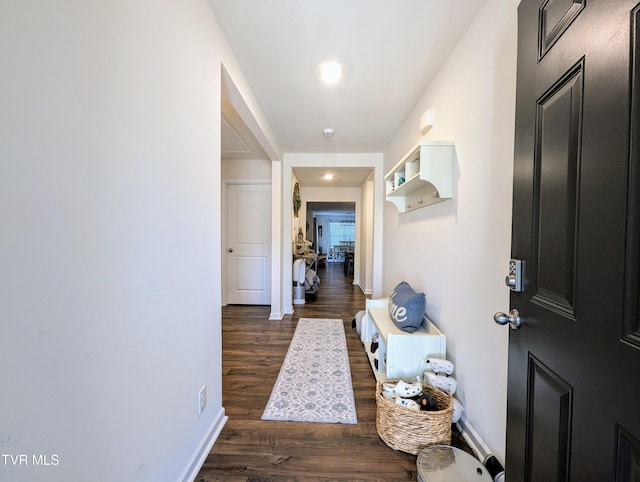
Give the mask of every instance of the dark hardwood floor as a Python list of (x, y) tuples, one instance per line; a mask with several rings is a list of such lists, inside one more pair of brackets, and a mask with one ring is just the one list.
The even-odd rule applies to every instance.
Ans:
[[(311, 481), (339, 480), (344, 481), (398, 481), (417, 480), (416, 456), (393, 450), (382, 442), (376, 432), (375, 380), (358, 335), (350, 325), (357, 311), (364, 310), (365, 297), (359, 287), (352, 285), (352, 278), (344, 275), (341, 264), (328, 264), (326, 268), (319, 268), (320, 288), (316, 301), (294, 306), (296, 312), (280, 321), (268, 321), (270, 308), (266, 306), (228, 306), (223, 309), (223, 404), (229, 419), (195, 480), (200, 482), (219, 481), (273, 482), (298, 480)], [(303, 318), (342, 318), (345, 327), (358, 421), (356, 425), (266, 421), (260, 419), (285, 356), (298, 319)]]

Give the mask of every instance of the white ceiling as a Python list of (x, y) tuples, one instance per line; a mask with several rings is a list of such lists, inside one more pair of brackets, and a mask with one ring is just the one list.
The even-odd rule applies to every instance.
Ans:
[[(351, 216), (355, 215), (355, 203), (351, 202), (309, 202), (307, 205), (307, 211), (312, 213), (315, 216), (323, 215), (340, 216), (342, 215), (347, 216)], [(349, 218), (345, 217), (345, 219), (354, 220), (354, 218)]]
[[(222, 29), (281, 147), (284, 152), (382, 152), (388, 145), (485, 0), (209, 0)], [(338, 85), (323, 86), (317, 76), (317, 66), (327, 59), (336, 59), (344, 65), (344, 78)], [(328, 138), (322, 136), (325, 128), (334, 128), (335, 136)]]
[[(372, 171), (371, 169), (341, 168), (303, 168), (297, 167), (292, 170), (297, 178), (301, 186), (308, 187), (360, 187), (366, 180), (369, 175)], [(334, 175), (330, 181), (323, 178), (323, 176), (328, 173)]]

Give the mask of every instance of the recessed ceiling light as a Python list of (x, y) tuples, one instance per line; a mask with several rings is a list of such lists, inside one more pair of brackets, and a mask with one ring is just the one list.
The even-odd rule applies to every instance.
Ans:
[(331, 180), (333, 179), (333, 175), (334, 174), (328, 173), (323, 176), (323, 178), (326, 180)]
[(333, 84), (339, 81), (342, 77), (343, 73), (343, 69), (342, 65), (337, 62), (333, 61), (323, 63), (320, 67), (320, 74), (321, 78), (324, 82), (329, 84)]

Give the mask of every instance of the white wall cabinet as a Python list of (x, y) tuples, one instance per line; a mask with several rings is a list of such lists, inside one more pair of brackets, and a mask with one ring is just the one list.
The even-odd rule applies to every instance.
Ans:
[[(424, 369), (426, 358), (431, 357), (446, 358), (446, 336), (425, 316), (421, 328), (413, 333), (403, 331), (397, 327), (389, 315), (387, 299), (367, 299), (366, 304), (366, 313), (363, 328), (364, 348), (369, 360), (376, 379), (383, 382), (388, 379), (402, 379), (413, 380)], [(371, 340), (377, 333), (379, 337), (379, 346), (375, 353), (371, 354)]]
[(421, 141), (394, 166), (385, 177), (386, 199), (395, 204), (401, 213), (407, 212), (452, 198), (453, 194), (453, 179), (454, 143), (446, 141)]

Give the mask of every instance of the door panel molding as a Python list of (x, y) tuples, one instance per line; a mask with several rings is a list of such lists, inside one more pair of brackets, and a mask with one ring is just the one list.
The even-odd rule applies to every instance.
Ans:
[(570, 25), (585, 7), (585, 0), (547, 0), (540, 9), (539, 16), (539, 60), (541, 60), (546, 54), (561, 37)]
[(580, 160), (583, 120), (582, 111), (583, 99), (584, 57), (568, 71), (546, 92), (537, 100), (534, 166), (534, 181), (533, 266), (532, 281), (534, 289), (532, 301), (575, 322), (576, 286), (576, 262), (579, 200)]
[(615, 454), (614, 482), (626, 482), (631, 480), (635, 480), (636, 474), (640, 473), (640, 441), (626, 430), (620, 425), (616, 423), (615, 435), (616, 433)]
[(235, 291), (240, 292), (247, 292), (251, 293), (268, 291), (269, 287), (269, 281), (268, 277), (269, 273), (268, 258), (265, 256), (246, 256), (242, 257), (236, 257), (236, 267), (235, 269), (238, 274), (236, 278), (236, 286)]
[(640, 4), (632, 11), (631, 20), (631, 105), (636, 107), (631, 109), (630, 136), (630, 160), (629, 164), (628, 211), (627, 230), (626, 262), (627, 268), (625, 278), (625, 307), (622, 340), (635, 348), (640, 350), (640, 189), (640, 139), (638, 131), (640, 127), (640, 111), (637, 107), (640, 101)]
[[(533, 355), (529, 353), (528, 364), (527, 413), (525, 473), (529, 481), (553, 480), (558, 482), (569, 480), (570, 462), (570, 445), (572, 426), (573, 387), (552, 370)], [(550, 467), (556, 471), (553, 473), (547, 473)], [(549, 463), (550, 459), (556, 463)]]

